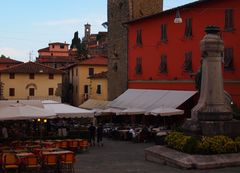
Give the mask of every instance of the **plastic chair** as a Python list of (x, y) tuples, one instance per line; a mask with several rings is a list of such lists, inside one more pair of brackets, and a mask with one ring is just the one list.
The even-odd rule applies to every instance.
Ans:
[(78, 142), (79, 141), (76, 141), (72, 140), (74, 141), (69, 141), (69, 145), (68, 146), (70, 150), (76, 152), (78, 149), (78, 145), (79, 147)]
[(61, 160), (62, 172), (66, 172), (67, 170), (67, 172), (71, 171), (69, 172), (73, 173), (75, 172), (74, 168), (75, 158), (75, 154), (73, 153), (66, 153), (61, 155)]
[(50, 170), (51, 170), (55, 173), (56, 170), (58, 165), (57, 164), (57, 155), (53, 154), (48, 154), (50, 155), (43, 155), (43, 161), (42, 165), (45, 171)]
[(26, 164), (25, 167), (27, 171), (32, 171), (36, 172), (35, 171), (39, 173), (40, 171), (41, 166), (40, 165), (38, 161), (38, 157), (35, 155), (30, 156), (26, 157), (25, 162), (26, 160)]
[(2, 167), (4, 172), (7, 173), (9, 169), (10, 170), (16, 170), (14, 171), (18, 173), (19, 167), (19, 161), (15, 154), (16, 153), (4, 153), (2, 156)]
[(87, 151), (89, 148), (89, 144), (88, 140), (83, 140), (79, 142), (81, 151)]
[(67, 149), (68, 147), (68, 142), (66, 141), (61, 141), (60, 148)]

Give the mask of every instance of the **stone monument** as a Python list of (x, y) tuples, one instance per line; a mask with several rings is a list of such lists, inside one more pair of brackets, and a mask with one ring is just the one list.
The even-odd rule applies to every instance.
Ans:
[(220, 32), (220, 28), (216, 26), (209, 26), (205, 28), (206, 34), (201, 42), (202, 66), (201, 90), (200, 97), (198, 103), (192, 110), (191, 115), (191, 119), (187, 120), (183, 126), (183, 129), (188, 133), (203, 135), (211, 136), (212, 135), (219, 135), (236, 136), (240, 134), (240, 121), (234, 120), (233, 121), (232, 110), (228, 103), (227, 105), (225, 98), (222, 71), (222, 57), (224, 49), (224, 45), (223, 41), (220, 37), (219, 32)]

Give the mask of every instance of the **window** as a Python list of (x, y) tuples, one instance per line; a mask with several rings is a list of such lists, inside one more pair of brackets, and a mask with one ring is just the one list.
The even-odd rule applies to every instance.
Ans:
[(142, 58), (141, 57), (137, 57), (136, 59), (136, 63), (135, 70), (136, 74), (141, 74), (142, 72)]
[(118, 70), (118, 65), (116, 61), (113, 65), (113, 69), (116, 73)]
[(90, 77), (94, 75), (94, 68), (89, 68), (89, 75)]
[(192, 72), (192, 52), (188, 52), (186, 53), (185, 54), (185, 58), (183, 68), (185, 72)]
[(101, 94), (101, 85), (99, 84), (98, 83), (96, 93), (99, 94)]
[(159, 68), (159, 72), (162, 73), (167, 73), (167, 55), (163, 54), (161, 57), (161, 60)]
[(185, 33), (185, 37), (188, 38), (192, 37), (192, 19), (191, 18), (187, 18), (186, 20)]
[(53, 50), (55, 46), (53, 44), (52, 46)]
[(54, 74), (49, 74), (49, 79), (54, 79)]
[(35, 77), (34, 73), (30, 73), (29, 75), (29, 79), (34, 79)]
[(76, 68), (76, 76), (78, 76), (78, 68)]
[(225, 71), (229, 70), (230, 71), (234, 69), (233, 64), (233, 48), (225, 48), (224, 51), (224, 70), (227, 70)]
[(88, 92), (88, 85), (84, 85), (84, 93), (87, 94)]
[(64, 49), (64, 44), (60, 44), (60, 48), (63, 49)]
[(167, 40), (167, 25), (166, 24), (162, 24), (161, 27), (161, 40), (162, 42), (166, 42)]
[(15, 79), (15, 74), (14, 73), (10, 73), (9, 75), (9, 79)]
[(140, 29), (137, 30), (137, 35), (136, 42), (137, 46), (141, 46), (142, 44), (142, 30)]
[(53, 53), (51, 53), (51, 56), (53, 56)]
[(225, 31), (233, 31), (234, 27), (233, 13), (233, 9), (226, 9), (225, 12)]
[(49, 88), (48, 90), (48, 94), (49, 96), (53, 96), (54, 94), (54, 88)]
[(34, 96), (35, 94), (35, 89), (33, 88), (29, 88), (29, 96)]
[(77, 94), (78, 92), (78, 85), (76, 85), (76, 89), (75, 90)]
[(9, 96), (15, 96), (15, 88), (9, 88)]

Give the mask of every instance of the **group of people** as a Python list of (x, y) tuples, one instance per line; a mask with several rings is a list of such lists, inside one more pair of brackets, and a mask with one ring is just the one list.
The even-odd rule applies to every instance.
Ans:
[(103, 146), (103, 140), (102, 142), (103, 134), (103, 128), (102, 124), (99, 124), (97, 127), (93, 125), (93, 124), (92, 122), (88, 129), (89, 133), (89, 141), (91, 146), (95, 146), (95, 136), (97, 136), (97, 142), (98, 146)]

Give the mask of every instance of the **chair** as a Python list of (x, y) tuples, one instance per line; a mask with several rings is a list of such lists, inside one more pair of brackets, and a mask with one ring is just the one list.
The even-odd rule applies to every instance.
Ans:
[(60, 148), (67, 149), (68, 147), (68, 142), (66, 141), (61, 141)]
[(78, 148), (78, 141), (74, 140), (70, 141), (69, 140), (69, 145), (68, 146), (71, 151), (77, 152)]
[(15, 154), (16, 153), (4, 153), (2, 156), (2, 168), (5, 173), (7, 173), (9, 169), (10, 170), (16, 170), (14, 171), (18, 173), (19, 167), (19, 161)]
[(54, 172), (55, 173), (56, 170), (58, 165), (57, 164), (57, 155), (53, 154), (46, 154), (48, 155), (43, 155), (43, 161), (42, 165), (45, 171), (49, 171), (49, 170)]
[(66, 172), (67, 170), (67, 172), (71, 171), (69, 172), (73, 173), (75, 172), (74, 168), (75, 158), (75, 154), (73, 153), (66, 153), (61, 155), (61, 160), (62, 172)]
[(32, 155), (27, 157), (26, 156), (25, 162), (26, 160), (26, 164), (25, 167), (27, 171), (32, 171), (36, 172), (35, 171), (39, 173), (40, 171), (41, 166), (40, 165), (38, 161), (38, 157), (36, 155)]
[(81, 151), (85, 151), (88, 150), (89, 146), (89, 144), (88, 140), (85, 139), (79, 142)]

